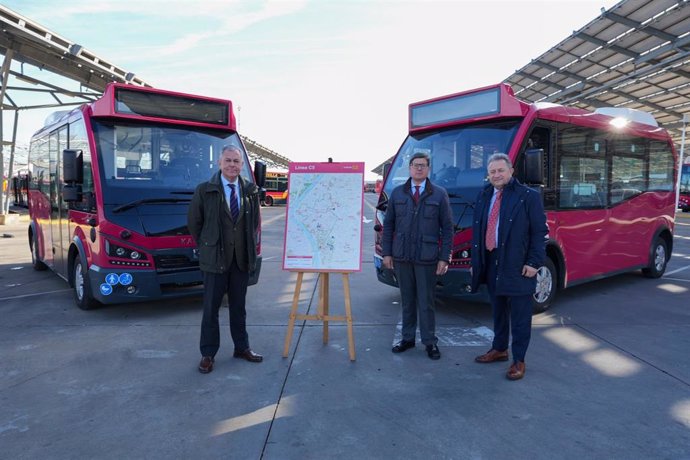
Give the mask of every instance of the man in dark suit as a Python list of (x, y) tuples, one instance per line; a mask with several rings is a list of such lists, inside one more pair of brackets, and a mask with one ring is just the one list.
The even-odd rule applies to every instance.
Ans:
[(243, 154), (239, 147), (231, 145), (223, 148), (219, 162), (220, 170), (207, 181), (197, 186), (189, 208), (188, 217), (188, 227), (197, 244), (199, 251), (199, 262), (204, 281), (203, 316), (201, 327), (200, 348), (202, 358), (198, 368), (201, 373), (210, 373), (213, 369), (215, 357), (220, 345), (220, 336), (218, 314), (223, 295), (227, 294), (230, 319), (230, 330), (234, 345), (234, 357), (260, 363), (264, 357), (251, 351), (247, 335), (245, 300), (250, 273), (255, 270), (257, 257), (256, 241), (259, 224), (259, 189), (255, 184), (244, 180), (240, 175), (243, 167)]
[(548, 231), (541, 197), (539, 193), (521, 184), (513, 176), (512, 164), (507, 154), (497, 153), (488, 158), (488, 174), (490, 182), (477, 196), (473, 226), (472, 279), (472, 292), (476, 292), (481, 283), (486, 283), (493, 312), (494, 338), (491, 350), (475, 358), (477, 363), (488, 363), (508, 360), (508, 346), (510, 333), (512, 333), (512, 344), (513, 362), (506, 375), (509, 380), (519, 380), (525, 375), (525, 355), (530, 341), (533, 298), (536, 286), (536, 275), (545, 258), (545, 244)]
[(429, 179), (430, 155), (418, 151), (409, 159), (410, 179), (393, 190), (389, 199), (384, 223), (382, 245), (383, 267), (394, 270), (401, 293), (402, 315), (402, 340), (392, 348), (393, 353), (401, 353), (415, 346), (416, 329), (419, 322), (421, 340), (430, 359), (438, 360), (441, 356), (435, 331), (435, 314), (434, 305), (437, 277), (446, 274), (450, 263), (453, 226), (448, 194), (445, 189), (433, 184)]

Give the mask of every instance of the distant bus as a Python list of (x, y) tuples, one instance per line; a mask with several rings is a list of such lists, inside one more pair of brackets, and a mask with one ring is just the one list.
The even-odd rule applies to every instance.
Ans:
[(690, 164), (683, 164), (681, 170), (680, 185), (679, 192), (678, 207), (684, 212), (690, 211)]
[[(53, 114), (31, 140), (29, 159), (30, 170), (29, 201), (30, 222), (28, 234), (33, 266), (38, 270), (51, 268), (73, 287), (75, 303), (84, 310), (102, 304), (129, 302), (200, 293), (202, 280), (197, 247), (187, 228), (187, 209), (197, 184), (208, 179), (218, 168), (217, 163), (224, 146), (234, 145), (244, 152), (244, 168), (241, 174), (246, 181), (255, 181), (244, 146), (236, 131), (236, 122), (230, 101), (121, 84), (109, 84), (100, 99), (71, 110)], [(265, 166), (257, 161), (255, 168), (258, 185), (262, 183)], [(257, 282), (261, 265), (259, 256), (256, 271), (250, 275), (250, 285)]]
[(383, 184), (383, 180), (379, 178), (379, 179), (376, 180), (375, 184), (374, 191), (376, 194), (380, 194), (382, 190)]
[[(416, 152), (426, 152), (431, 158), (430, 181), (446, 188), (451, 202), (455, 228), (450, 269), (438, 282), (439, 294), (451, 297), (469, 298), (472, 229), (475, 197), (487, 183), (487, 159), (495, 152), (507, 153), (514, 164), (516, 179), (539, 191), (543, 199), (549, 229), (546, 264), (538, 270), (534, 311), (542, 311), (552, 304), (558, 289), (637, 269), (653, 279), (663, 275), (672, 252), (675, 210), (676, 154), (670, 136), (647, 114), (638, 121), (623, 120), (614, 116), (546, 103), (528, 104), (516, 98), (510, 86), (500, 84), (409, 105), (409, 133), (390, 166), (377, 207), (376, 221), (375, 262), (377, 277), (383, 283), (397, 285), (394, 273), (382, 267), (381, 244), (382, 228), (389, 197), (393, 189), (409, 178), (409, 160)], [(484, 292), (472, 296), (486, 299)]]
[(288, 195), (288, 177), (287, 172), (266, 171), (266, 178), (264, 187), (265, 191), (264, 206), (271, 206), (279, 204), (286, 204)]

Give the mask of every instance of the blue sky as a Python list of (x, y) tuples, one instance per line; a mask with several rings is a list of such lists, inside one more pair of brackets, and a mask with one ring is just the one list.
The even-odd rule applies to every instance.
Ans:
[[(275, 1), (75, 0), (4, 0), (2, 4), (160, 88), (231, 99), (239, 109), (239, 132), (295, 161), (365, 161), (368, 171), (395, 153), (406, 136), (408, 103), (499, 82), (576, 31), (618, 2), (609, 0), (481, 1), (363, 1), (353, 0)], [(17, 143), (27, 143), (31, 133), (38, 128), (46, 114), (22, 114)]]

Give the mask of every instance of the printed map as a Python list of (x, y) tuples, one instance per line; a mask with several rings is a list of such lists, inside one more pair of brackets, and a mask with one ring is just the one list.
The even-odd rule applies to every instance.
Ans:
[[(362, 231), (363, 180), (364, 163), (316, 163), (314, 164), (294, 164), (290, 166), (289, 191), (283, 265), (284, 270), (307, 271), (358, 271), (362, 268), (360, 262)], [(345, 168), (343, 172), (336, 172), (340, 168)]]

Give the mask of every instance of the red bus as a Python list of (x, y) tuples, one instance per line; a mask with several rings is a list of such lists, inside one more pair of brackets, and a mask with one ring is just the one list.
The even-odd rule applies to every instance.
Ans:
[[(69, 111), (55, 113), (46, 120), (46, 125), (32, 136), (29, 157), (30, 170), (29, 199), (30, 223), (28, 233), (33, 266), (38, 270), (50, 268), (73, 287), (75, 302), (81, 309), (89, 309), (97, 305), (138, 301), (201, 293), (201, 275), (198, 265), (198, 250), (187, 228), (187, 209), (197, 184), (207, 179), (218, 169), (217, 162), (224, 145), (235, 145), (245, 152), (243, 178), (250, 181), (254, 179), (242, 141), (236, 131), (236, 122), (230, 101), (115, 83), (108, 85), (100, 99)], [(262, 184), (265, 166), (256, 161), (255, 170), (258, 185)], [(251, 274), (250, 285), (257, 282), (261, 264), (260, 256), (256, 272)], [(256, 236), (260, 254), (260, 234)]]
[[(499, 84), (409, 105), (409, 134), (390, 165), (377, 206), (375, 260), (377, 276), (380, 281), (393, 286), (397, 284), (393, 272), (382, 268), (381, 245), (382, 230), (388, 197), (394, 188), (409, 178), (408, 160), (415, 152), (427, 152), (431, 158), (430, 180), (448, 189), (456, 232), (454, 237), (450, 271), (438, 280), (439, 295), (450, 297), (486, 299), (486, 291), (470, 295), (471, 232), (475, 198), (487, 181), (487, 158), (498, 151), (508, 154), (514, 164), (515, 178), (541, 192), (549, 226), (546, 263), (540, 268), (534, 300), (535, 311), (544, 311), (553, 301), (557, 290), (620, 273), (640, 269), (647, 277), (661, 277), (672, 252), (675, 210), (676, 154), (670, 136), (648, 115), (627, 111), (627, 120), (610, 110), (598, 113), (547, 103), (528, 104), (516, 98), (510, 86)], [(642, 121), (630, 121), (630, 114)]]
[(678, 203), (678, 207), (684, 212), (690, 212), (690, 164), (683, 164), (681, 171), (679, 192)]
[(265, 191), (264, 206), (272, 206), (275, 204), (286, 204), (288, 195), (288, 176), (287, 172), (283, 172), (267, 171), (264, 188)]

